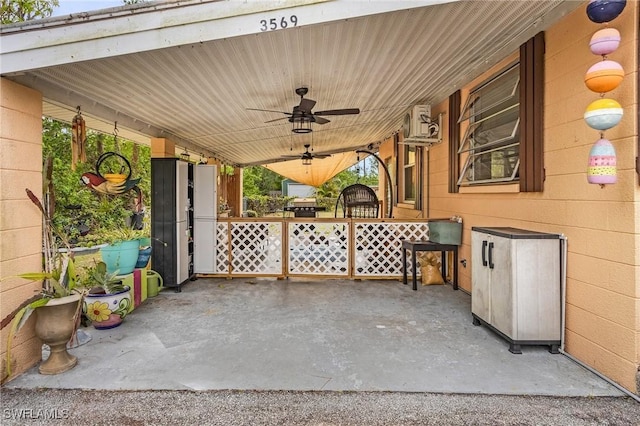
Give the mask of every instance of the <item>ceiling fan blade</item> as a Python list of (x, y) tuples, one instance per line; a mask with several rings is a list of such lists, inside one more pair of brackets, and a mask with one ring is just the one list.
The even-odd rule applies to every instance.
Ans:
[(283, 114), (287, 115), (291, 115), (293, 114), (289, 112), (270, 110), (260, 109), (250, 108), (246, 108), (246, 110), (253, 111), (271, 112)]
[(315, 113), (314, 115), (314, 122), (318, 124), (325, 124), (330, 122), (330, 120), (328, 120), (322, 117), (315, 117)]
[(342, 109), (328, 110), (316, 112), (315, 111), (314, 115), (342, 115), (355, 114), (359, 114), (360, 110), (357, 108), (349, 108), (347, 109)]
[(319, 155), (312, 154), (312, 158), (316, 158), (321, 159), (329, 157), (331, 157), (331, 155), (327, 154), (317, 154)]
[(279, 118), (266, 121), (263, 123), (269, 123), (282, 120), (288, 119), (290, 117), (283, 117)]
[(317, 101), (309, 99), (303, 98), (302, 98), (300, 103), (299, 106), (300, 111), (308, 113), (310, 113), (312, 108), (315, 106), (316, 102)]

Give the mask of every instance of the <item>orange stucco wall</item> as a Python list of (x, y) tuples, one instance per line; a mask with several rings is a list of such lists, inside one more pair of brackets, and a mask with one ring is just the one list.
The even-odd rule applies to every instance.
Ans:
[[(472, 226), (511, 226), (540, 231), (565, 234), (568, 239), (565, 351), (631, 391), (637, 393), (638, 367), (640, 363), (640, 188), (635, 170), (638, 104), (636, 84), (638, 80), (637, 52), (639, 3), (628, 2), (625, 11), (611, 25), (621, 32), (622, 44), (609, 58), (623, 65), (626, 75), (621, 85), (606, 95), (620, 102), (625, 112), (621, 124), (605, 132), (617, 151), (618, 183), (601, 188), (587, 183), (586, 168), (590, 147), (599, 137), (598, 132), (588, 127), (583, 119), (584, 109), (599, 96), (587, 89), (583, 81), (586, 70), (600, 59), (589, 51), (589, 42), (592, 34), (603, 26), (588, 21), (584, 8), (578, 9), (546, 32), (544, 135), (544, 156), (546, 179), (542, 193), (517, 193), (517, 185), (472, 189), (460, 194), (448, 194), (448, 130), (446, 120), (444, 127), (445, 142), (428, 150), (428, 166), (422, 179), (427, 187), (428, 201), (423, 203), (423, 217), (445, 217), (460, 215), (465, 223), (460, 258), (467, 259), (467, 268), (459, 266), (460, 286), (469, 292), (472, 287), (470, 242)], [(500, 68), (501, 63), (462, 89), (463, 103), (470, 88)], [(448, 100), (432, 106), (432, 116), (448, 109)], [(398, 208), (395, 217), (414, 216), (415, 212)], [(384, 142), (380, 152), (389, 152), (390, 142)]]
[[(35, 294), (40, 287), (39, 282), (27, 282), (22, 279), (12, 277), (19, 273), (41, 270), (41, 214), (26, 196), (25, 188), (29, 188), (40, 198), (42, 193), (42, 98), (39, 92), (19, 85), (5, 79), (0, 79), (0, 192), (0, 240), (0, 279), (0, 318), (4, 318), (23, 302)], [(18, 373), (27, 369), (40, 360), (41, 343), (35, 338), (32, 319), (27, 324), (16, 336), (12, 356), (14, 371)], [(0, 355), (2, 362), (2, 378), (5, 378), (6, 367), (5, 362), (6, 346), (9, 327), (5, 327), (1, 332)], [(21, 360), (16, 365), (15, 359)]]

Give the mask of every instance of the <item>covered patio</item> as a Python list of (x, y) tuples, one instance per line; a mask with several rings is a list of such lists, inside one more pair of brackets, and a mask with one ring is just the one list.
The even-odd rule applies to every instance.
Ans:
[(43, 377), (34, 367), (4, 386), (17, 389), (38, 388), (129, 390), (221, 390), (380, 391), (479, 394), (574, 396), (624, 396), (620, 390), (563, 355), (548, 353), (548, 347), (528, 346), (520, 356), (512, 354), (503, 340), (486, 328), (473, 326), (470, 311), (470, 296), (447, 285), (423, 286), (415, 292), (399, 281), (237, 279), (210, 279), (197, 280), (186, 285), (181, 293), (165, 290), (133, 311), (118, 328), (107, 330), (84, 329), (91, 335), (91, 341), (70, 351), (80, 359), (75, 368), (61, 375)]
[[(74, 387), (204, 389), (300, 389), (387, 390), (568, 395), (619, 395), (618, 390), (563, 355), (551, 355), (543, 348), (529, 347), (521, 357), (508, 353), (506, 343), (483, 327), (472, 327), (468, 292), (473, 291), (471, 227), (502, 226), (566, 235), (569, 241), (563, 330), (567, 352), (636, 395), (639, 385), (639, 214), (638, 107), (639, 5), (631, 1), (617, 22), (624, 41), (613, 55), (626, 69), (625, 82), (613, 92), (625, 109), (623, 124), (608, 133), (619, 153), (619, 184), (602, 188), (586, 183), (585, 161), (597, 132), (588, 130), (583, 120), (584, 106), (596, 96), (584, 87), (584, 71), (601, 58), (589, 52), (589, 41), (597, 26), (584, 15), (588, 2), (549, 0), (535, 2), (427, 1), (350, 2), (313, 0), (246, 2), (196, 0), (147, 3), (2, 27), (2, 127), (0, 134), (1, 277), (41, 267), (41, 220), (24, 194), (23, 187), (39, 188), (42, 180), (42, 115), (69, 122), (80, 109), (89, 127), (111, 134), (116, 122), (121, 136), (143, 144), (162, 142), (158, 157), (208, 158), (237, 168), (282, 162), (308, 145), (315, 154), (331, 155), (359, 150), (376, 150), (393, 172), (385, 185), (402, 189), (390, 200), (398, 221), (460, 216), (465, 222), (458, 269), (462, 293), (443, 287), (421, 288), (416, 292), (392, 280), (347, 281), (356, 276), (349, 267), (330, 271), (342, 280), (323, 281), (275, 280), (290, 263), (284, 256), (273, 272), (271, 258), (251, 263), (234, 255), (220, 261), (222, 276), (250, 264), (245, 277), (205, 279), (187, 283), (183, 293), (164, 292), (137, 309), (122, 327), (108, 332), (92, 332), (92, 341), (76, 349), (81, 365), (58, 378), (37, 376), (32, 368), (6, 385), (16, 387)], [(537, 71), (530, 93), (547, 95), (536, 104), (535, 137), (522, 140), (522, 173), (512, 181), (463, 186), (458, 179), (467, 154), (461, 154), (461, 99), (515, 60), (522, 71)], [(433, 143), (404, 144), (405, 121), (419, 105), (428, 106), (432, 117), (442, 119), (442, 138)], [(360, 112), (312, 122), (312, 133), (292, 132), (305, 121), (294, 109), (304, 101), (294, 90), (305, 87), (317, 113), (357, 107)], [(16, 279), (2, 282), (2, 310), (8, 312), (31, 295), (38, 283), (25, 284)], [(38, 361), (40, 343), (28, 327), (14, 351), (23, 369)], [(354, 248), (343, 262), (378, 261), (364, 247)], [(313, 158), (313, 167), (333, 158)], [(319, 254), (333, 255), (333, 247)]]

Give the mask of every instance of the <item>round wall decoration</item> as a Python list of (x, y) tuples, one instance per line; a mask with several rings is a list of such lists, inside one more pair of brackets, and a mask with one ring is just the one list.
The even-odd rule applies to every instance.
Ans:
[(602, 131), (609, 129), (617, 125), (621, 121), (623, 114), (623, 109), (619, 103), (615, 100), (606, 98), (599, 99), (589, 104), (584, 114), (584, 119), (591, 128)]
[(616, 18), (622, 12), (626, 5), (626, 0), (590, 0), (589, 4), (587, 7), (587, 14), (590, 20), (595, 23), (602, 23), (609, 22)]
[(621, 39), (619, 31), (614, 28), (603, 28), (603, 29), (596, 31), (593, 35), (590, 41), (590, 48), (592, 53), (596, 55), (600, 55), (604, 56), (610, 54), (616, 50), (619, 46)]
[(586, 86), (591, 90), (598, 93), (605, 93), (615, 89), (622, 81), (624, 77), (624, 71), (621, 65), (615, 61), (605, 60), (595, 64), (589, 68), (584, 78)]
[(587, 173), (587, 178), (589, 183), (603, 185), (616, 183), (617, 179), (616, 158), (615, 149), (609, 140), (605, 139), (600, 139), (595, 142), (590, 151), (588, 168)]

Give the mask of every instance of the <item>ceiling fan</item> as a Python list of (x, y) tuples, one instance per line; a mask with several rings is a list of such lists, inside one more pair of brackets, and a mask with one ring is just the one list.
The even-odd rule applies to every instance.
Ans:
[(310, 165), (312, 159), (316, 158), (320, 159), (330, 157), (330, 154), (315, 154), (309, 151), (310, 144), (304, 144), (305, 150), (301, 155), (294, 155), (282, 156), (282, 158), (287, 159), (301, 159), (304, 165)]
[(338, 115), (359, 114), (360, 110), (356, 108), (337, 109), (313, 112), (311, 111), (317, 101), (303, 97), (309, 92), (307, 87), (302, 87), (295, 90), (296, 94), (301, 98), (299, 105), (294, 106), (292, 112), (247, 108), (247, 110), (271, 112), (280, 113), (286, 115), (283, 117), (267, 121), (265, 123), (286, 119), (293, 124), (293, 132), (298, 133), (307, 133), (311, 132), (310, 123), (325, 124), (331, 121), (321, 116)]

